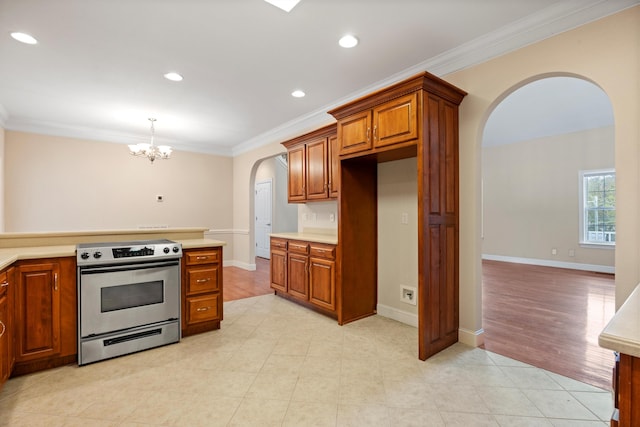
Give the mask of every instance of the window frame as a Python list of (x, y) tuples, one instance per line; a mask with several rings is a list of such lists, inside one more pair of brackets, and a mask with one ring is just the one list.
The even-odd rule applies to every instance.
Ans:
[[(585, 228), (586, 211), (585, 204), (586, 197), (585, 178), (590, 176), (599, 175), (613, 175), (617, 179), (615, 168), (610, 168), (606, 169), (586, 170), (579, 170), (579, 244), (581, 247), (592, 248), (615, 249), (616, 242), (595, 242), (586, 240), (586, 235), (587, 231)], [(616, 188), (616, 199), (617, 197), (617, 186)], [(615, 211), (617, 212), (617, 203)]]

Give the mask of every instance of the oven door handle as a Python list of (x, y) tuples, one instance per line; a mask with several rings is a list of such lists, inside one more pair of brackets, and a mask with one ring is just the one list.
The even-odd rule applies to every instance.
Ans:
[(151, 269), (167, 267), (180, 266), (180, 260), (175, 260), (173, 261), (168, 261), (151, 263), (129, 264), (107, 265), (109, 266), (91, 266), (79, 267), (80, 275), (97, 274), (118, 272)]

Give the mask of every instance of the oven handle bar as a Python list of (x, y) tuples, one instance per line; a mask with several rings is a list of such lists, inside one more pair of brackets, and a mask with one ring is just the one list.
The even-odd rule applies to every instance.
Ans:
[(149, 269), (166, 267), (179, 266), (181, 261), (175, 259), (174, 261), (154, 262), (150, 263), (130, 264), (124, 264), (103, 266), (91, 266), (79, 267), (80, 275), (97, 274), (117, 272)]
[(108, 346), (118, 344), (129, 341), (145, 338), (150, 336), (159, 335), (162, 333), (162, 328), (158, 328), (156, 329), (150, 330), (119, 337), (108, 339), (103, 340), (103, 346)]

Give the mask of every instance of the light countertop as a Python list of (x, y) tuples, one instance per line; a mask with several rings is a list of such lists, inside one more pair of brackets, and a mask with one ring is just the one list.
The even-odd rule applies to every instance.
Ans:
[(640, 358), (640, 285), (638, 285), (604, 329), (599, 336), (599, 346), (632, 356)]
[[(69, 245), (57, 245), (29, 247), (7, 248), (0, 248), (0, 269), (7, 267), (18, 260), (47, 258), (68, 257), (76, 257), (76, 244)], [(226, 242), (212, 239), (175, 239), (175, 241), (182, 244), (183, 249), (189, 249), (209, 247), (218, 247), (226, 245)]]
[(273, 233), (269, 235), (272, 237), (283, 238), (287, 239), (296, 240), (300, 240), (318, 243), (331, 244), (337, 245), (338, 241), (337, 236), (332, 234), (324, 234), (309, 232), (288, 232), (284, 233)]

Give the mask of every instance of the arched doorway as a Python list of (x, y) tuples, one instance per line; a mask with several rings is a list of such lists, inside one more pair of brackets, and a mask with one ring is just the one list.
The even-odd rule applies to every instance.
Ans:
[[(608, 96), (596, 85), (574, 75), (534, 77), (510, 89), (496, 101), (484, 128), (482, 150), (482, 221), (483, 287), (483, 326), (485, 330), (485, 348), (542, 368), (587, 382), (587, 378), (594, 377), (593, 384), (606, 384), (610, 378), (611, 355), (597, 346), (597, 334), (614, 313), (613, 276), (600, 276), (614, 271), (614, 242), (589, 241), (598, 227), (589, 220), (590, 207), (595, 212), (602, 212), (582, 187), (585, 175), (607, 172), (615, 178), (613, 112)], [(571, 356), (571, 370), (562, 361)], [(615, 216), (615, 200), (612, 211)], [(597, 282), (602, 279), (602, 288)]]

